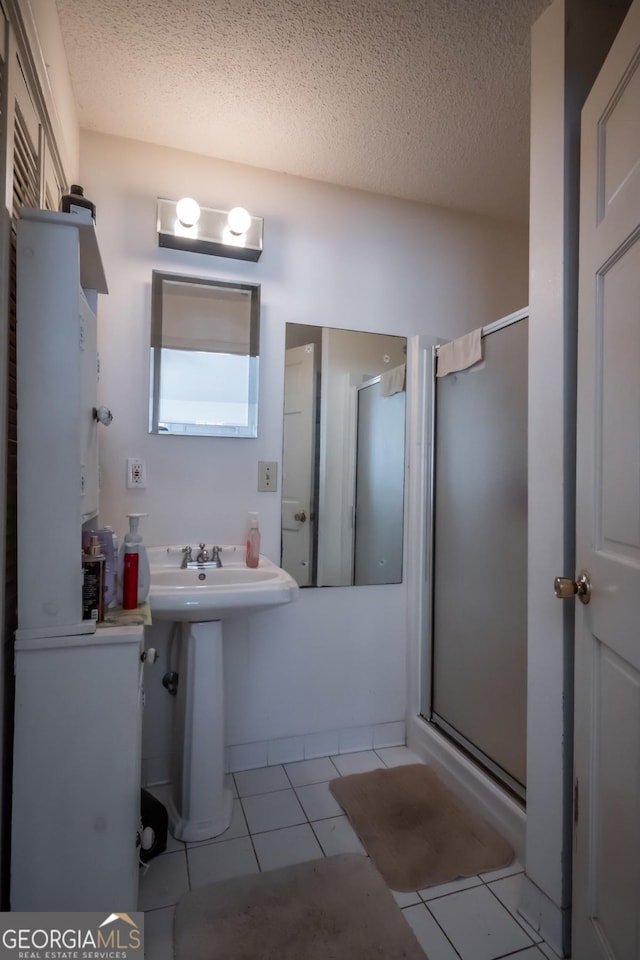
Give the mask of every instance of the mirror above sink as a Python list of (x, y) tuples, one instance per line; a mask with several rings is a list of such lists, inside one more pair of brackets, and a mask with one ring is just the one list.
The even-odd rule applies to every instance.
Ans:
[(406, 337), (289, 323), (286, 332), (282, 489), (282, 565), (302, 587), (401, 583), (402, 577), (405, 457), (405, 407)]
[(150, 432), (163, 435), (257, 437), (260, 304), (260, 284), (228, 282), (153, 271), (152, 286), (150, 406)]

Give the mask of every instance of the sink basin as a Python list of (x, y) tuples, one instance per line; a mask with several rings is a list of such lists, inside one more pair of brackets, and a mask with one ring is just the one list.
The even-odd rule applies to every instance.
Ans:
[(197, 622), (216, 620), (247, 613), (252, 613), (296, 599), (299, 588), (291, 576), (267, 558), (261, 555), (258, 568), (252, 569), (245, 565), (243, 548), (236, 546), (222, 547), (220, 554), (223, 565), (221, 568), (202, 566), (181, 569), (182, 552), (180, 547), (158, 547), (149, 549), (150, 577), (149, 600), (153, 618), (178, 621)]

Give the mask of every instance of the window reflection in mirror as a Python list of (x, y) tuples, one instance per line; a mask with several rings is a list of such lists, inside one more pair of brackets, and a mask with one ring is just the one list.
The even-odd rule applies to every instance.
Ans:
[(257, 437), (260, 287), (256, 284), (233, 283), (152, 271), (152, 284), (150, 415), (150, 432), (159, 434)]
[(340, 586), (402, 582), (404, 482), (406, 337), (287, 323), (286, 336), (283, 467), (282, 472), (282, 565), (303, 586)]

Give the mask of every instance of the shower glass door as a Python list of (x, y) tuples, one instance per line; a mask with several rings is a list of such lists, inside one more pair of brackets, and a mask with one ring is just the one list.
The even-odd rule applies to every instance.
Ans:
[(432, 685), (430, 719), (521, 797), (525, 792), (526, 716), (527, 519), (527, 319), (499, 321), (483, 330), (483, 362), (436, 380), (433, 520)]

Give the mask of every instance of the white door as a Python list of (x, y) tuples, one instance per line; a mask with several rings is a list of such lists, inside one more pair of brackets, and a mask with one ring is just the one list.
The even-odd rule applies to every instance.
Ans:
[(313, 564), (312, 501), (315, 455), (315, 381), (314, 344), (308, 344), (286, 350), (285, 369), (282, 499), (282, 567), (302, 586), (310, 585), (312, 581)]
[(583, 110), (582, 134), (580, 287), (577, 464), (577, 569), (588, 571), (593, 588), (590, 604), (576, 604), (575, 772), (577, 791), (577, 822), (574, 845), (573, 956), (580, 960), (637, 960), (640, 956), (640, 0), (634, 1)]

